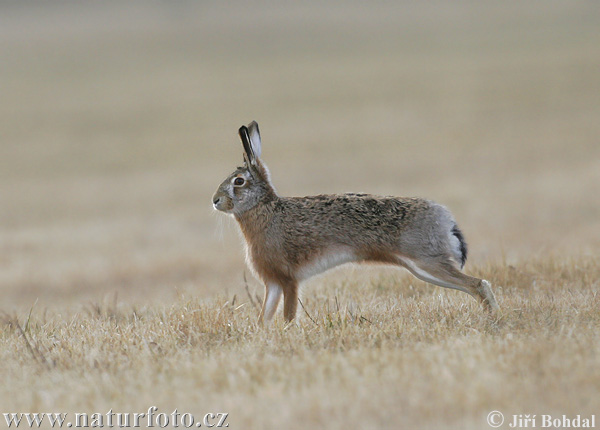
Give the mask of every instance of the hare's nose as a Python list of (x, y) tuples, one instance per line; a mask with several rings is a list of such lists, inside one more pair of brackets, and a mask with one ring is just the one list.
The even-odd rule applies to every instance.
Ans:
[(221, 201), (221, 197), (215, 197), (217, 198), (213, 198), (213, 205), (216, 205), (214, 206), (219, 205), (217, 204)]

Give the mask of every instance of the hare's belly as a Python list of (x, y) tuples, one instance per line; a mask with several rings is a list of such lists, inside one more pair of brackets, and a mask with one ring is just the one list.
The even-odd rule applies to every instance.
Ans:
[(357, 255), (353, 250), (345, 248), (332, 248), (324, 251), (315, 256), (299, 267), (296, 273), (296, 278), (298, 281), (302, 281), (345, 263), (356, 261), (359, 259)]

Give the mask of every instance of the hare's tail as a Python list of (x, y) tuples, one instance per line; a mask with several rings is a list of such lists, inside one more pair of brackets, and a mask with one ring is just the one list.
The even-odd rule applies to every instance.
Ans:
[(458, 242), (453, 250), (455, 254), (457, 261), (460, 261), (461, 269), (463, 268), (466, 262), (468, 250), (466, 241), (462, 233), (457, 224), (454, 224), (451, 231), (452, 234), (457, 241)]

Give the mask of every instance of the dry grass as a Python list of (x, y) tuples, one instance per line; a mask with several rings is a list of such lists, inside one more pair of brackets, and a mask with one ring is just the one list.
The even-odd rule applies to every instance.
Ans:
[(407, 276), (395, 279), (384, 276), (372, 283), (355, 283), (351, 276), (306, 292), (304, 300), (306, 311), (295, 324), (284, 326), (280, 316), (268, 331), (256, 327), (257, 311), (246, 296), (223, 297), (203, 301), (181, 298), (170, 306), (137, 308), (111, 303), (87, 307), (73, 315), (63, 317), (34, 309), (30, 318), (7, 318), (0, 340), (5, 373), (2, 393), (4, 410), (62, 410), (67, 404), (76, 411), (144, 411), (153, 404), (168, 412), (175, 408), (198, 415), (211, 410), (229, 411), (232, 428), (279, 428), (284, 422), (288, 428), (348, 428), (398, 428), (399, 424), (416, 428), (486, 428), (485, 417), (494, 408), (509, 413), (592, 414), (598, 410), (600, 298), (597, 292), (600, 267), (597, 257), (568, 261), (544, 258), (513, 266), (489, 265), (478, 273), (499, 283), (496, 289), (503, 312), (495, 318), (486, 317), (479, 306), (466, 295), (430, 287)]
[[(493, 408), (508, 413), (586, 413), (598, 411), (598, 293), (600, 237), (600, 73), (600, 11), (593, 2), (543, 1), (521, 4), (469, 2), (344, 2), (343, 6), (313, 2), (278, 3), (136, 2), (5, 2), (0, 4), (0, 180), (0, 311), (6, 313), (0, 334), (0, 411), (144, 411), (151, 405), (188, 412), (228, 411), (233, 428), (349, 428), (485, 428), (485, 414)], [(261, 124), (265, 157), (279, 191), (286, 196), (349, 191), (430, 197), (451, 208), (471, 245), (466, 271), (491, 280), (504, 311), (497, 319), (488, 319), (473, 300), (462, 294), (427, 286), (394, 269), (350, 265), (308, 282), (298, 324), (284, 328), (280, 320), (268, 331), (255, 328), (256, 312), (244, 288), (242, 250), (233, 223), (213, 213), (209, 200), (217, 184), (242, 158), (234, 130), (255, 118)], [(250, 293), (262, 295), (260, 286), (249, 278)]]

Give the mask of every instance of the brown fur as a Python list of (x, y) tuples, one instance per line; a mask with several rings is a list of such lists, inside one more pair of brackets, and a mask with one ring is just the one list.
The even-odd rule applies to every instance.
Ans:
[[(497, 309), (497, 304), (487, 282), (463, 274), (459, 269), (466, 257), (466, 242), (455, 234), (458, 228), (452, 216), (446, 208), (428, 200), (417, 198), (382, 197), (362, 194), (323, 195), (307, 197), (279, 197), (272, 185), (267, 168), (258, 156), (261, 152), (257, 124), (251, 123), (246, 130), (240, 129), (242, 140), (248, 140), (248, 131), (259, 141), (247, 141), (244, 157), (247, 162), (231, 174), (220, 186), (213, 199), (214, 207), (232, 214), (239, 224), (247, 245), (247, 259), (256, 276), (264, 282), (267, 290), (260, 317), (266, 319), (275, 311), (266, 307), (278, 305), (280, 287), (284, 297), (284, 316), (289, 322), (296, 314), (298, 295), (298, 285), (306, 275), (302, 270), (314, 264), (314, 271), (324, 270), (347, 261), (387, 263), (405, 267), (420, 279), (446, 287), (464, 291), (479, 299), (490, 309)], [(232, 185), (237, 177), (245, 178), (244, 184), (239, 186)]]

